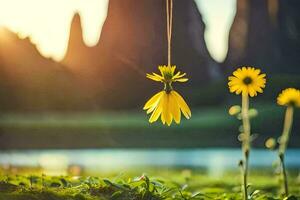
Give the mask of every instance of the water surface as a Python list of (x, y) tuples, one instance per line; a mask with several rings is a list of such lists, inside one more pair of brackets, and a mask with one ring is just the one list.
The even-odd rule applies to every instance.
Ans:
[[(0, 151), (0, 164), (19, 166), (30, 166), (34, 167), (41, 166), (50, 167), (61, 166), (78, 165), (86, 168), (111, 169), (146, 166), (149, 167), (158, 167), (162, 166), (169, 167), (196, 167), (225, 169), (234, 168), (237, 166), (238, 161), (243, 157), (240, 149), (226, 149), (210, 148), (208, 149), (157, 149), (153, 150), (147, 149), (98, 149), (76, 150), (30, 150)], [(250, 158), (250, 165), (254, 167), (271, 167), (273, 162), (277, 160), (277, 156), (276, 152), (265, 150), (253, 149)], [(286, 160), (287, 167), (300, 168), (300, 149), (291, 149), (287, 151)]]

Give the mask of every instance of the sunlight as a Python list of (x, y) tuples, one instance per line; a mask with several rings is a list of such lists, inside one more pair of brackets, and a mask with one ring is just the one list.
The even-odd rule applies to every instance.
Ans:
[(205, 41), (209, 52), (214, 59), (219, 62), (223, 62), (226, 57), (228, 50), (228, 43), (229, 33), (236, 11), (236, 0), (229, 0), (223, 1), (225, 0), (196, 0), (199, 9), (203, 17), (203, 21), (204, 21), (206, 25), (205, 36)]
[[(66, 53), (70, 28), (70, 23), (75, 12), (80, 12), (83, 31), (83, 38), (86, 45), (91, 46), (96, 45), (99, 39), (102, 27), (106, 17), (107, 13), (108, 0), (51, 0), (0, 0), (0, 26), (4, 26), (8, 28), (12, 31), (18, 34), (20, 38), (30, 37), (31, 41), (35, 43), (43, 56), (52, 58), (58, 61), (62, 59)], [(196, 0), (198, 6), (203, 16), (203, 19), (206, 24), (205, 38), (206, 44), (211, 55), (216, 60), (221, 62), (225, 59), (228, 49), (228, 38), (229, 32), (235, 13), (235, 8), (236, 0), (213, 0), (209, 1), (203, 0)]]
[(68, 164), (68, 160), (66, 156), (59, 154), (53, 154), (55, 155), (49, 154), (41, 154), (39, 160), (39, 164), (42, 168), (43, 169), (43, 173), (47, 175), (52, 175), (56, 176), (63, 175), (67, 175)]
[(0, 26), (4, 26), (8, 28), (12, 31), (18, 34), (21, 38), (30, 37), (32, 42), (36, 44), (38, 49), (44, 57), (51, 57), (58, 61), (62, 59), (66, 52), (68, 41), (71, 20), (75, 12), (79, 12), (82, 18), (83, 36), (85, 43), (89, 46), (95, 45), (99, 40), (101, 29), (107, 13), (108, 0), (88, 0), (84, 1), (76, 0), (27, 0), (0, 0)]

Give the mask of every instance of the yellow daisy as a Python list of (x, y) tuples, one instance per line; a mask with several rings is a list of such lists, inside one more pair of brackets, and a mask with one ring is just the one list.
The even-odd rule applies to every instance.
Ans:
[(300, 107), (300, 90), (294, 89), (296, 88), (288, 88), (284, 90), (283, 90), (279, 95), (277, 99), (277, 103), (280, 105), (285, 106), (293, 106)]
[(261, 70), (250, 67), (242, 67), (233, 72), (233, 76), (229, 76), (229, 81), (228, 85), (230, 90), (230, 92), (238, 94), (246, 95), (250, 95), (252, 97), (257, 95), (257, 93), (261, 93), (263, 92), (263, 88), (265, 88), (266, 81), (265, 76), (266, 78), (266, 74), (261, 74)]
[(188, 120), (191, 116), (191, 112), (187, 104), (180, 94), (172, 89), (172, 82), (186, 82), (188, 79), (184, 77), (187, 74), (179, 72), (175, 73), (176, 66), (159, 66), (159, 68), (161, 75), (155, 73), (147, 74), (147, 77), (152, 80), (164, 83), (164, 90), (156, 94), (148, 100), (143, 109), (147, 110), (147, 114), (152, 113), (149, 120), (150, 123), (156, 122), (161, 115), (161, 120), (163, 124), (170, 126), (173, 120), (179, 125), (181, 118), (181, 111)]

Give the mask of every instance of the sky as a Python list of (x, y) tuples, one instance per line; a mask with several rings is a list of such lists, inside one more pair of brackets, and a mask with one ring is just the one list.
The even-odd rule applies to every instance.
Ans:
[[(29, 37), (36, 45), (41, 54), (46, 57), (50, 57), (58, 61), (62, 60), (66, 52), (71, 22), (73, 16), (75, 12), (79, 12), (81, 17), (84, 41), (88, 46), (92, 46), (98, 43), (102, 27), (107, 14), (108, 0), (0, 0), (0, 26), (4, 26), (16, 33), (22, 38)], [(203, 19), (206, 24), (205, 39), (208, 49), (212, 57), (217, 61), (222, 62), (226, 57), (228, 46), (228, 38), (229, 30), (235, 14), (235, 6), (236, 0), (195, 0), (203, 16)]]
[(84, 42), (89, 46), (95, 45), (99, 39), (102, 26), (106, 17), (107, 12), (108, 0), (0, 0), (0, 26), (4, 26), (17, 33), (23, 38), (29, 36), (32, 42), (35, 43), (38, 49), (44, 57), (51, 57), (58, 61), (62, 59), (66, 53), (70, 29), (71, 21), (75, 12), (79, 12), (81, 16), (81, 20), (83, 29), (83, 34)]

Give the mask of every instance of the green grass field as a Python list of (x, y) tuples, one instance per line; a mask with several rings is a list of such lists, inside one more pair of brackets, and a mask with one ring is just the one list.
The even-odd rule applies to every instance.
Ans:
[[(76, 113), (62, 114), (56, 113), (34, 114), (3, 114), (0, 118), (0, 147), (8, 149), (13, 147), (20, 148), (55, 148), (134, 147), (195, 147), (218, 146), (240, 146), (237, 136), (240, 123), (237, 119), (228, 115), (227, 111), (228, 107), (219, 107), (193, 110), (192, 120), (184, 120), (180, 126), (164, 127), (160, 123), (151, 125), (147, 121), (147, 117), (143, 112), (93, 113)], [(25, 172), (15, 176), (12, 172), (7, 175), (3, 170), (0, 180), (0, 200), (163, 200), (188, 200), (192, 199), (205, 200), (215, 199), (226, 200), (238, 200), (242, 199), (240, 192), (240, 178), (238, 170), (226, 172), (222, 177), (208, 176), (206, 171), (191, 169), (129, 169), (125, 173), (119, 172), (108, 174), (82, 174), (82, 177), (57, 177), (43, 176), (39, 173)], [(270, 136), (280, 136), (284, 108), (272, 105), (256, 105), (260, 115), (253, 119), (253, 133), (261, 134), (254, 142), (254, 146), (262, 147), (266, 138)], [(251, 171), (249, 188), (251, 199), (264, 200), (277, 200), (284, 199), (281, 195), (280, 179), (272, 170), (256, 169)], [(300, 199), (300, 178), (298, 169), (289, 170), (289, 182), (291, 196), (289, 200)], [(290, 146), (299, 147), (299, 125), (295, 123)], [(299, 113), (296, 114), (295, 122), (299, 120)], [(144, 171), (148, 174), (143, 176)]]
[[(148, 170), (149, 176), (140, 174), (141, 169), (124, 174), (106, 174), (105, 178), (101, 178), (92, 176), (76, 177), (61, 177), (39, 176), (35, 175), (31, 176), (16, 176), (12, 175), (8, 176), (1, 176), (0, 187), (0, 200), (82, 200), (105, 200), (109, 199), (124, 200), (158, 200), (163, 199), (176, 200), (199, 199), (205, 200), (208, 199), (222, 199), (230, 200), (241, 199), (240, 188), (240, 178), (238, 173), (234, 172), (228, 172), (223, 176), (218, 178), (207, 176), (204, 172), (195, 170), (185, 169), (164, 169)], [(251, 199), (268, 200), (282, 199), (279, 180), (272, 172), (263, 170), (251, 171), (249, 191), (251, 195)], [(289, 173), (290, 192), (293, 196), (288, 199), (296, 199), (300, 197), (300, 178), (295, 170)]]

